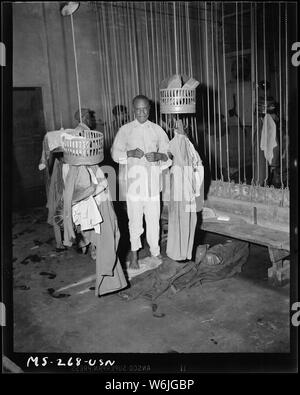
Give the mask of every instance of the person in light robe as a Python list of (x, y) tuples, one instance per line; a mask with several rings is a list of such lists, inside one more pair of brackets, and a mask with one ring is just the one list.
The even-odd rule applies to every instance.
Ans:
[(168, 207), (168, 233), (166, 253), (173, 260), (180, 261), (191, 260), (196, 226), (197, 222), (197, 212), (202, 209), (204, 200), (204, 169), (200, 157), (187, 135), (185, 131), (181, 120), (179, 120), (174, 130), (174, 136), (169, 145), (169, 154), (173, 162), (170, 171), (170, 199)]

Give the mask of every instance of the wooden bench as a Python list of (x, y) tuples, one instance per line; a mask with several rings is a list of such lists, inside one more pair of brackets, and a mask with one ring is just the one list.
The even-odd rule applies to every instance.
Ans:
[[(206, 208), (211, 209), (215, 214), (215, 218), (207, 218), (203, 215), (201, 229), (205, 231), (222, 235), (267, 247), (272, 265), (268, 270), (268, 277), (271, 284), (278, 285), (282, 285), (289, 281), (290, 277), (289, 271), (290, 267), (288, 258), (290, 254), (289, 215), (289, 208), (285, 207), (267, 206), (263, 204), (255, 203), (251, 203), (244, 201), (220, 198), (211, 196), (205, 202), (203, 214)], [(164, 206), (162, 216), (162, 229), (161, 236), (164, 241), (167, 237), (168, 226), (167, 221), (168, 215), (167, 210), (167, 206)], [(228, 217), (229, 221), (218, 220), (219, 217)]]
[[(215, 233), (242, 240), (267, 247), (272, 265), (268, 272), (269, 281), (276, 285), (281, 285), (286, 283), (290, 279), (289, 268), (290, 243), (289, 226), (289, 207), (274, 207), (261, 204), (242, 201), (236, 201), (229, 199), (223, 199), (215, 197), (210, 197), (205, 203), (205, 207), (213, 210), (216, 215), (216, 218), (204, 218), (201, 227), (204, 231)], [(218, 218), (227, 218), (230, 220), (218, 220)]]

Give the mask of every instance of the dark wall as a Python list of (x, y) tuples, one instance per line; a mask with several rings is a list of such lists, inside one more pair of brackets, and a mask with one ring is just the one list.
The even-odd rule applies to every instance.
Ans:
[(38, 166), (42, 150), (42, 143), (45, 131), (45, 127), (41, 88), (13, 88), (13, 161), (12, 165), (13, 209), (44, 205), (46, 202), (43, 172), (38, 169)]

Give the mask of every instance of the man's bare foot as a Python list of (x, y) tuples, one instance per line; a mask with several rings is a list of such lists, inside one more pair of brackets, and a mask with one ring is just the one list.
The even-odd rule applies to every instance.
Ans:
[(151, 256), (152, 259), (157, 262), (162, 262), (163, 260), (163, 256), (160, 254), (156, 256), (152, 255)]
[(137, 251), (131, 251), (131, 256), (130, 261), (129, 268), (134, 269), (139, 269), (140, 267), (138, 261)]

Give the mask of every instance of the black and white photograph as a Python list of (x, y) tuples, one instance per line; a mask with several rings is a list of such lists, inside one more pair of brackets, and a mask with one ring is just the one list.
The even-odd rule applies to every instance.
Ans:
[[(1, 283), (2, 373), (84, 373), (137, 374), (175, 374), (213, 372), (298, 373), (297, 349), (300, 307), (298, 288), (298, 70), (300, 63), (300, 43), (298, 39), (298, 4), (294, 1), (225, 2), (183, 1), (170, 2), (146, 1), (19, 2), (1, 4), (1, 264)], [(116, 379), (106, 383), (104, 389), (151, 389), (200, 389), (199, 382), (185, 380), (142, 383), (134, 380), (128, 388)]]

